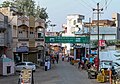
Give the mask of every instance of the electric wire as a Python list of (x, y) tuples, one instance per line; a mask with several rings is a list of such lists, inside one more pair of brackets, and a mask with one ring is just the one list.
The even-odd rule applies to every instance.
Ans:
[(87, 5), (89, 6), (87, 7), (93, 8), (90, 4), (90, 2), (88, 5), (88, 2), (83, 1), (85, 0), (80, 0), (83, 2)]
[[(90, 7), (85, 5), (80, 2), (79, 1), (80, 4), (89, 10), (92, 9)], [(80, 0), (76, 0), (78, 1)]]
[(106, 1), (108, 0), (105, 0), (105, 5), (101, 8), (104, 8), (106, 11), (108, 7), (112, 1), (113, 0)]
[[(93, 10), (93, 8), (85, 5), (80, 2), (79, 3), (90, 11), (87, 13), (86, 14), (86, 15), (90, 14), (92, 17), (92, 12), (94, 12), (90, 9), (92, 8)], [(84, 3), (86, 4), (85, 1)]]

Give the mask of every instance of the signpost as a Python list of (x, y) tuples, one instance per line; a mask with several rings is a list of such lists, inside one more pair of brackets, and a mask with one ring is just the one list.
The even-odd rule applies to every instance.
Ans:
[(32, 70), (27, 69), (23, 69), (20, 74), (19, 84), (33, 84), (32, 81), (32, 77), (33, 73), (32, 75)]
[(90, 42), (90, 38), (88, 36), (84, 37), (66, 37), (56, 36), (53, 36), (49, 37), (45, 37), (45, 43), (89, 43)]

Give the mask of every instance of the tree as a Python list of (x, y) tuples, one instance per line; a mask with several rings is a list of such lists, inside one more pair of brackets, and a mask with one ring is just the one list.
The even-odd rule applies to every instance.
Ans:
[(23, 13), (25, 15), (30, 16), (30, 15), (34, 16), (35, 14), (35, 2), (32, 0), (15, 0), (14, 3), (14, 8), (15, 6), (18, 10), (19, 11)]
[(15, 7), (18, 11), (23, 13), (25, 15), (30, 16), (31, 15), (38, 18), (44, 19), (46, 21), (48, 18), (48, 13), (46, 13), (46, 9), (48, 8), (40, 8), (40, 6), (35, 7), (35, 1), (33, 0), (12, 0), (11, 2), (9, 1), (5, 1), (0, 5), (3, 7)]
[(7, 7), (11, 6), (12, 3), (8, 1), (4, 1), (1, 5), (3, 7)]
[(47, 18), (48, 20), (48, 13), (46, 13), (46, 9), (48, 8), (40, 8), (40, 6), (37, 6), (36, 13), (36, 17), (40, 17), (40, 18), (45, 20), (45, 22)]

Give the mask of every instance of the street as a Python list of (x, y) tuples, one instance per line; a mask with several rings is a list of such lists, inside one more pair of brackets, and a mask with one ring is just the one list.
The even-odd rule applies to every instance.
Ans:
[[(87, 72), (84, 70), (78, 70), (76, 65), (70, 65), (70, 63), (65, 61), (66, 62), (62, 61), (59, 61), (59, 63), (52, 64), (52, 68), (50, 70), (46, 71), (44, 71), (44, 67), (39, 68), (36, 70), (37, 71), (33, 73), (34, 77), (34, 84), (100, 84), (94, 79), (88, 79), (87, 76)], [(0, 80), (0, 84), (18, 84), (18, 80), (19, 76), (18, 73), (16, 75), (3, 77), (1, 75)], [(104, 84), (110, 84), (108, 83), (101, 83)]]

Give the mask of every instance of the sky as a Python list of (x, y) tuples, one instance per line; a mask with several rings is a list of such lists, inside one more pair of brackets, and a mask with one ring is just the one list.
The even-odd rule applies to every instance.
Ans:
[[(101, 14), (100, 15), (100, 19), (107, 19), (111, 20), (112, 18), (112, 13), (116, 12), (119, 13), (120, 11), (120, 4), (119, 6), (120, 0), (35, 0), (36, 4), (36, 5), (40, 5), (40, 7), (45, 8), (47, 8), (46, 12), (48, 13), (49, 19), (47, 19), (51, 21), (51, 24), (56, 24), (56, 25), (53, 30), (54, 31), (61, 31), (62, 29), (62, 24), (66, 23), (66, 18), (68, 14), (78, 14), (83, 15), (85, 16), (85, 20), (84, 18), (83, 22), (89, 22), (89, 18), (92, 18), (93, 20), (97, 18), (96, 17), (95, 10), (93, 13), (93, 8), (97, 8), (97, 3), (101, 4), (100, 5), (100, 8), (103, 8), (103, 10)], [(48, 30), (50, 29), (51, 32), (52, 30), (52, 29), (49, 25)], [(1, 3), (5, 0), (0, 0), (0, 4)]]

